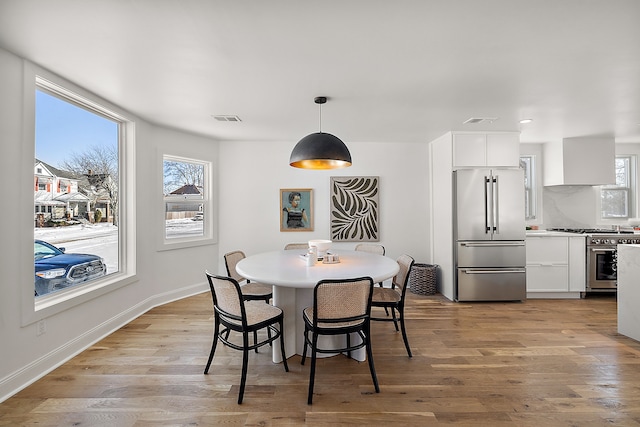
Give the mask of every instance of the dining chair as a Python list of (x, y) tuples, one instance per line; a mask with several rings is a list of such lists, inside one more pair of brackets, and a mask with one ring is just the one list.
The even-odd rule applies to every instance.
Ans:
[(411, 256), (404, 254), (397, 258), (399, 266), (399, 271), (392, 280), (392, 288), (377, 287), (373, 290), (372, 303), (372, 307), (379, 307), (391, 311), (392, 317), (381, 317), (371, 316), (371, 321), (393, 321), (396, 331), (398, 331), (398, 322), (400, 322), (400, 326), (404, 343), (409, 357), (412, 357), (412, 355), (406, 332), (404, 307), (405, 309), (405, 299), (410, 271), (415, 261)]
[[(305, 341), (301, 363), (304, 366), (307, 353), (307, 348), (311, 348), (311, 363), (308, 396), (308, 404), (312, 404), (316, 365), (316, 358), (318, 353), (337, 353), (346, 352), (350, 358), (351, 351), (365, 347), (370, 370), (376, 393), (380, 392), (374, 365), (370, 336), (370, 317), (372, 297), (373, 281), (371, 277), (363, 277), (350, 279), (329, 279), (319, 281), (314, 288), (313, 306), (305, 308), (302, 313), (305, 325), (304, 337)], [(317, 339), (321, 335), (346, 335), (346, 346), (339, 348), (319, 348)], [(360, 338), (361, 343), (351, 344), (350, 333), (357, 333)]]
[[(361, 243), (356, 245), (355, 250), (358, 251), (362, 251), (370, 253), (372, 253), (384, 256), (385, 254), (385, 249), (383, 245), (377, 244)], [(383, 284), (381, 281), (378, 285), (382, 288)]]
[(371, 253), (379, 254), (384, 256), (385, 254), (385, 249), (383, 245), (377, 244), (364, 243), (360, 243), (356, 245), (355, 250), (358, 251), (363, 251)]
[[(239, 283), (233, 278), (211, 274), (207, 271), (205, 273), (209, 283), (213, 302), (214, 314), (214, 322), (213, 341), (210, 354), (203, 374), (208, 374), (214, 355), (218, 341), (231, 348), (243, 352), (241, 380), (238, 400), (238, 404), (242, 403), (246, 382), (248, 363), (248, 353), (272, 342), (279, 338), (285, 372), (289, 371), (285, 354), (283, 331), (283, 311), (278, 307), (256, 301), (245, 301)], [(257, 332), (263, 329), (269, 331), (266, 339), (258, 340)], [(249, 339), (250, 334), (254, 337), (252, 345)], [(241, 340), (237, 337), (241, 334)], [(234, 332), (239, 334), (230, 334)]]
[[(364, 243), (360, 243), (355, 246), (355, 251), (362, 251), (376, 254), (384, 256), (386, 252), (384, 246), (379, 244)], [(379, 287), (383, 287), (383, 282), (378, 282)], [(389, 315), (388, 309), (385, 307), (385, 314)]]
[(305, 249), (305, 250), (309, 248), (309, 247), (308, 243), (289, 243), (287, 244), (286, 244), (284, 249), (287, 250)]
[(247, 279), (243, 277), (237, 272), (236, 265), (247, 256), (241, 251), (237, 250), (226, 253), (224, 257), (227, 275), (235, 280), (239, 283), (243, 283), (241, 286), (242, 296), (245, 301), (259, 300), (263, 300), (268, 303), (273, 295), (272, 286), (256, 282), (251, 282)]

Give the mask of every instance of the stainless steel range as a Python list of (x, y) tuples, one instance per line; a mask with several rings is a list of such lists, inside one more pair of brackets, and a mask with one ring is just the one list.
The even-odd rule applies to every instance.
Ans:
[(633, 231), (617, 231), (609, 229), (579, 229), (558, 228), (549, 230), (583, 234), (586, 234), (586, 275), (587, 279), (586, 288), (586, 292), (610, 292), (617, 290), (617, 245), (622, 244), (640, 244), (640, 236), (633, 235)]

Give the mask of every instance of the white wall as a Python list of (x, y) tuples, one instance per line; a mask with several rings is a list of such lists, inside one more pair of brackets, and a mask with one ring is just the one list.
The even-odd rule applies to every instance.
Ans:
[[(220, 254), (239, 248), (249, 255), (264, 251), (282, 249), (287, 242), (304, 242), (314, 238), (330, 238), (329, 214), (330, 176), (380, 176), (380, 244), (384, 245), (388, 256), (395, 258), (404, 253), (411, 255), (419, 262), (427, 262), (429, 255), (428, 231), (427, 143), (354, 143), (345, 141), (351, 152), (353, 164), (350, 168), (327, 171), (299, 170), (288, 165), (289, 155), (296, 141), (278, 143), (250, 142), (222, 142), (220, 148), (220, 178)], [(280, 213), (279, 190), (284, 188), (311, 188), (314, 192), (314, 232), (280, 232)], [(353, 248), (356, 242), (339, 242), (334, 247)]]
[[(157, 209), (158, 198), (162, 193), (162, 186), (158, 179), (160, 164), (156, 161), (158, 153), (180, 147), (180, 151), (167, 154), (181, 154), (196, 153), (199, 158), (217, 163), (218, 155), (218, 143), (210, 139), (167, 129), (136, 119), (136, 182), (137, 235), (131, 237), (137, 240), (137, 281), (80, 305), (46, 318), (46, 334), (36, 336), (36, 323), (21, 325), (21, 294), (24, 288), (33, 289), (32, 241), (33, 237), (33, 145), (24, 141), (21, 125), (23, 121), (23, 63), (21, 59), (0, 49), (0, 133), (2, 140), (0, 147), (0, 176), (3, 187), (4, 204), (1, 227), (3, 254), (0, 258), (0, 361), (0, 402), (86, 347), (154, 306), (195, 293), (208, 290), (203, 271), (215, 264), (218, 257), (218, 245), (158, 252), (157, 237), (162, 231), (157, 225), (162, 223), (163, 211)], [(25, 117), (34, 111), (24, 111)]]

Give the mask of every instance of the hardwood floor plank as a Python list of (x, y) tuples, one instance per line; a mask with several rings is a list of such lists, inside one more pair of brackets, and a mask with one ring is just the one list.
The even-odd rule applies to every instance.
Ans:
[(349, 425), (464, 426), (640, 426), (640, 343), (616, 333), (616, 297), (591, 297), (581, 300), (531, 300), (521, 303), (453, 303), (439, 296), (424, 296), (408, 293), (406, 314), (408, 334), (414, 356), (408, 359), (401, 336), (389, 322), (372, 324), (372, 344), (381, 393), (375, 394), (367, 363), (338, 356), (318, 360), (313, 406), (306, 403), (310, 365), (300, 366), (300, 355), (289, 358), (290, 373), (284, 372), (281, 364), (273, 364), (268, 348), (250, 356), (244, 404), (237, 405), (242, 353), (219, 346), (208, 376), (202, 373), (211, 345), (212, 321), (210, 294), (201, 294), (150, 310), (0, 405), (0, 426), (160, 426), (164, 425), (249, 426), (345, 426)]

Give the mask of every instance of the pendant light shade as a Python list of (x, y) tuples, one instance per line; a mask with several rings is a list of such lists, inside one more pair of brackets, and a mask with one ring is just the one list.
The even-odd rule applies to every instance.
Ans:
[[(351, 166), (352, 162), (350, 153), (346, 145), (337, 137), (329, 133), (325, 133), (321, 131), (306, 136), (297, 143), (292, 152), (290, 158), (290, 165), (294, 167), (306, 169), (336, 169)], [(327, 97), (316, 97), (313, 101), (317, 104), (322, 104), (326, 103)], [(321, 124), (321, 111), (320, 113), (320, 126)]]

